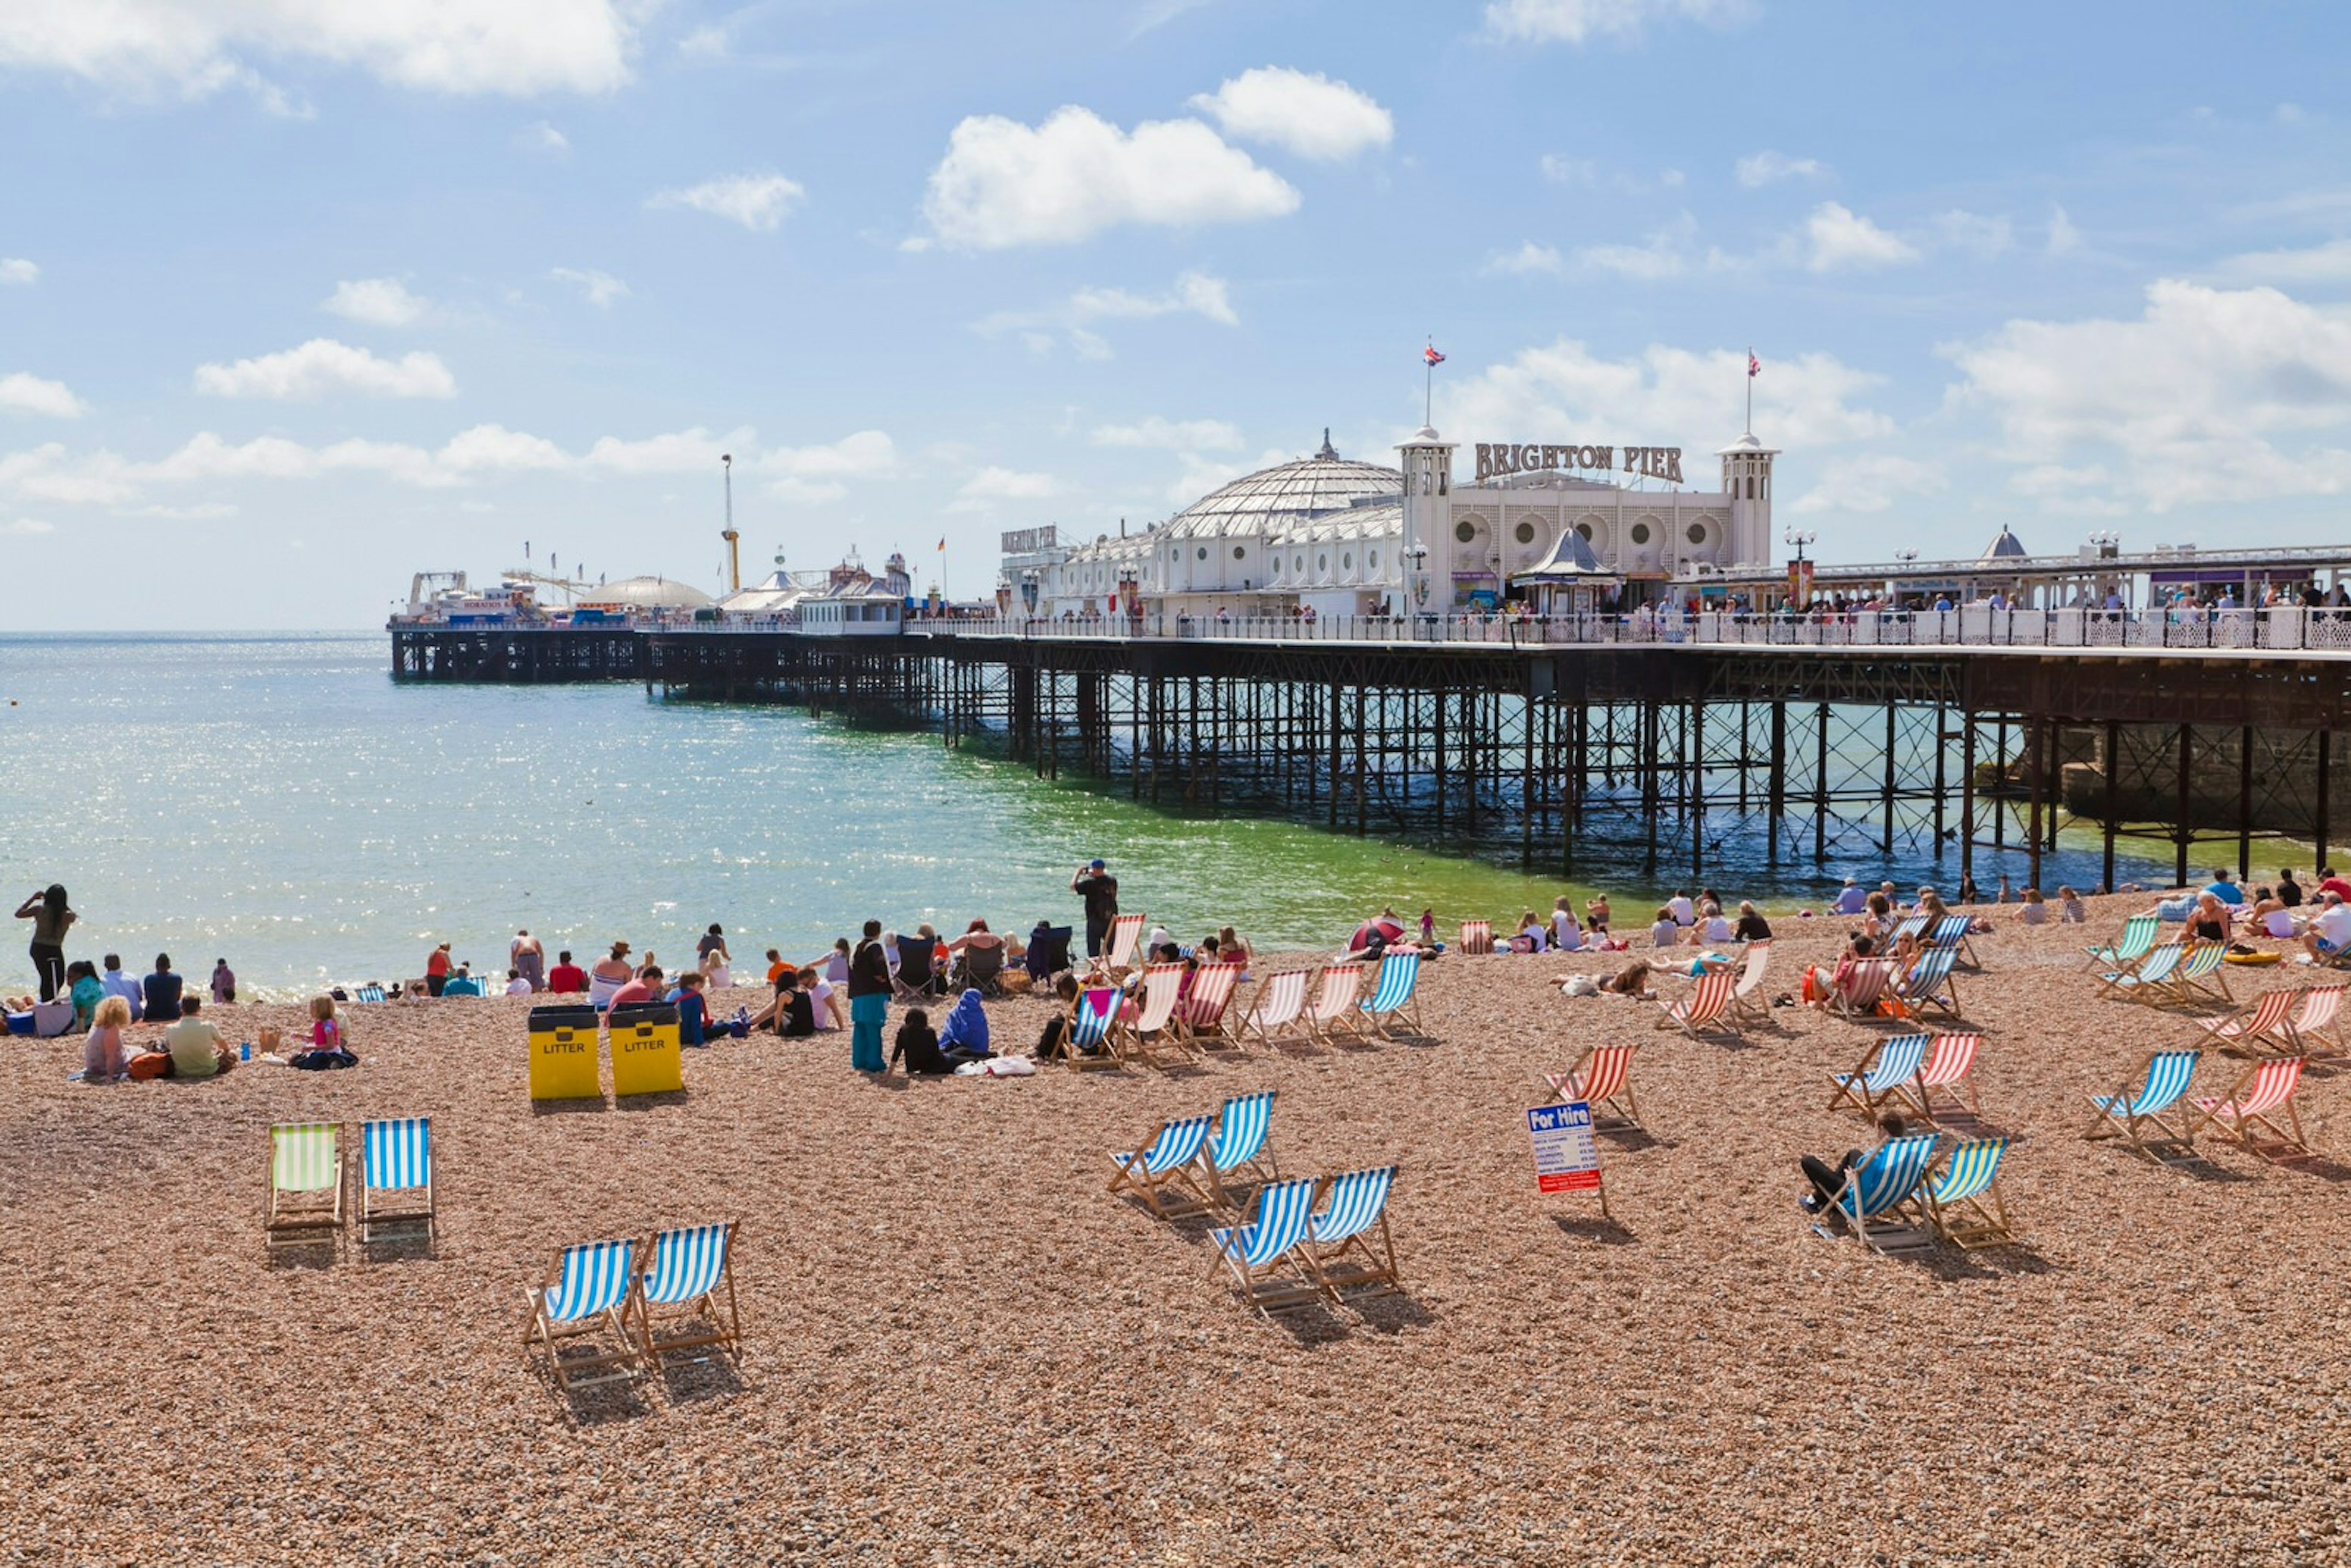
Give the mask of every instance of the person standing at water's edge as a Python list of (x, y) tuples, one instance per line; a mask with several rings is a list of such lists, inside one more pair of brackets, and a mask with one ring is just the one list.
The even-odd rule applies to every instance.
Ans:
[(882, 940), (881, 922), (869, 919), (862, 927), (862, 938), (851, 956), (848, 982), (852, 1029), (852, 1067), (860, 1072), (881, 1073), (886, 1070), (883, 1037), (893, 982)]
[(544, 946), (526, 929), (521, 929), (510, 943), (510, 967), (528, 982), (530, 991), (535, 993), (548, 988), (544, 969)]
[(443, 994), (452, 967), (451, 944), (442, 943), (435, 947), (428, 956), (424, 977), (429, 994), (437, 998)]
[(62, 884), (53, 884), (31, 896), (19, 907), (16, 917), (34, 921), (29, 952), (37, 977), (39, 1000), (50, 1002), (66, 985), (63, 945), (67, 930), (78, 917), (68, 906), (67, 891)]
[(1118, 914), (1118, 882), (1106, 872), (1105, 862), (1098, 857), (1074, 873), (1070, 890), (1082, 898), (1084, 905), (1088, 957), (1102, 956), (1111, 926)]

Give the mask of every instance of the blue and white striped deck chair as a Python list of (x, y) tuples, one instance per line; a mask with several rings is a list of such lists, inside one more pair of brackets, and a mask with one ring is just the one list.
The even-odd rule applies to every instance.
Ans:
[(1349, 1295), (1377, 1295), (1401, 1289), (1384, 1210), (1398, 1168), (1391, 1166), (1340, 1175), (1324, 1182), (1324, 1207), (1310, 1220), (1308, 1250), (1318, 1283), (1335, 1302)]
[(357, 988), (354, 997), (357, 1002), (364, 1004), (379, 1004), (387, 1001), (386, 992), (381, 985), (370, 984)]
[(1930, 948), (1921, 953), (1907, 973), (1897, 981), (1896, 994), (1917, 1016), (1931, 1009), (1956, 1019), (1960, 1017), (1953, 970), (1959, 955), (1953, 948)]
[(1116, 1171), (1108, 1186), (1111, 1194), (1133, 1193), (1154, 1213), (1163, 1218), (1201, 1213), (1217, 1206), (1196, 1177), (1193, 1167), (1208, 1136), (1209, 1117), (1202, 1115), (1163, 1123), (1145, 1150), (1111, 1154)]
[[(726, 1221), (659, 1232), (650, 1244), (653, 1265), (643, 1277), (639, 1292), (638, 1330), (648, 1367), (658, 1371), (664, 1356), (689, 1351), (718, 1349), (733, 1356), (740, 1354), (740, 1318), (731, 1273), (731, 1244), (737, 1223)], [(662, 1335), (656, 1327), (689, 1323), (703, 1319), (703, 1324)]]
[(2182, 943), (2175, 942), (2155, 946), (2133, 968), (2104, 972), (2099, 977), (2102, 995), (2114, 995), (2135, 1000), (2157, 994), (2171, 981), (2173, 974), (2189, 950)]
[(1098, 988), (1081, 990), (1073, 1006), (1065, 1061), (1071, 1068), (1115, 1067), (1123, 1064), (1116, 1051), (1113, 1027), (1124, 994), (1116, 988)]
[(1217, 1258), (1216, 1267), (1228, 1271), (1237, 1288), (1250, 1304), (1268, 1312), (1307, 1307), (1322, 1300), (1322, 1290), (1313, 1276), (1311, 1260), (1303, 1255), (1317, 1183), (1311, 1177), (1277, 1182), (1259, 1190), (1251, 1223), (1210, 1230), (1209, 1238)]
[(1933, 916), (1920, 915), (1905, 917), (1898, 922), (1879, 946), (1880, 951), (1891, 953), (1906, 936), (1924, 941), (1926, 933), (1932, 922)]
[[(2133, 1149), (2165, 1165), (2193, 1157), (2192, 1126), (2184, 1100), (2201, 1054), (2194, 1051), (2157, 1051), (2149, 1055), (2137, 1091), (2127, 1082), (2116, 1094), (2089, 1096), (2096, 1113), (2085, 1136), (2089, 1139), (2121, 1138)], [(2164, 1123), (2161, 1117), (2176, 1105), (2180, 1111), (2177, 1128)]]
[(1928, 1213), (1937, 1232), (1963, 1249), (2013, 1244), (2016, 1239), (1996, 1184), (2000, 1167), (2009, 1140), (2003, 1137), (1960, 1142), (1948, 1151), (1924, 1190)]
[(390, 1226), (405, 1231), (421, 1224), (427, 1246), (438, 1241), (429, 1118), (368, 1121), (362, 1124), (362, 1175), (360, 1240), (363, 1247), (377, 1240), (376, 1228)]
[(1846, 1105), (1874, 1119), (1910, 1084), (1918, 1072), (1932, 1038), (1929, 1034), (1919, 1033), (1882, 1040), (1876, 1043), (1853, 1073), (1833, 1075), (1834, 1094), (1826, 1108), (1833, 1111)]
[(1847, 1173), (1845, 1183), (1830, 1207), (1833, 1213), (1845, 1220), (1863, 1245), (1880, 1253), (1915, 1249), (1929, 1243), (1932, 1235), (1907, 1222), (1902, 1211), (1917, 1197), (1928, 1168), (1933, 1161), (1940, 1134), (1928, 1133), (1889, 1139)]
[(1972, 968), (1981, 967), (1969, 940), (1971, 917), (1964, 915), (1953, 915), (1936, 920), (1925, 940), (1928, 946), (1950, 950), (1959, 956), (1959, 961)]
[[(637, 1244), (630, 1239), (574, 1245), (562, 1249), (545, 1284), (527, 1291), (531, 1314), (526, 1345), (545, 1350), (550, 1375), (562, 1391), (636, 1377), (639, 1354), (631, 1333), (630, 1316), (638, 1301), (633, 1265)], [(616, 1340), (618, 1348), (580, 1345), (567, 1354), (566, 1343), (607, 1333)]]
[(1262, 1186), (1278, 1179), (1278, 1171), (1266, 1147), (1275, 1092), (1270, 1090), (1228, 1099), (1219, 1113), (1216, 1125), (1199, 1154), (1199, 1166), (1207, 1192), (1217, 1207), (1238, 1215), (1243, 1208), (1234, 1189), (1237, 1178), (1246, 1174)]
[(1416, 1037), (1423, 1034), (1416, 1001), (1416, 980), (1422, 955), (1416, 949), (1388, 953), (1383, 956), (1373, 997), (1360, 1006), (1365, 1022), (1383, 1038), (1393, 1038), (1395, 1025), (1401, 1020)]

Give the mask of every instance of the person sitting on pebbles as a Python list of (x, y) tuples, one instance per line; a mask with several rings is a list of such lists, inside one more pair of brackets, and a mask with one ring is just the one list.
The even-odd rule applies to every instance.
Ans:
[(235, 1066), (238, 1059), (235, 1050), (209, 1021), (199, 1017), (203, 999), (195, 994), (185, 994), (180, 1001), (182, 1018), (163, 1030), (163, 1047), (172, 1058), (172, 1077), (182, 1079), (201, 1079), (225, 1074)]
[(1851, 1171), (1861, 1165), (1886, 1143), (1906, 1135), (1907, 1124), (1898, 1113), (1886, 1112), (1878, 1118), (1879, 1143), (1867, 1153), (1858, 1149), (1850, 1149), (1834, 1166), (1821, 1157), (1808, 1154), (1800, 1157), (1800, 1167), (1813, 1189), (1799, 1201), (1807, 1214), (1819, 1215), (1827, 1212)]

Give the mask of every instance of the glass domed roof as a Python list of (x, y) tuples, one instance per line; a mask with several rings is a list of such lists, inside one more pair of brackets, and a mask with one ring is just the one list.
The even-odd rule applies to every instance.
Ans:
[(1260, 470), (1215, 490), (1171, 517), (1162, 532), (1178, 538), (1259, 534), (1274, 522), (1350, 507), (1360, 498), (1400, 495), (1402, 472), (1381, 465), (1343, 459), (1332, 445), (1326, 430), (1323, 445), (1316, 455)]

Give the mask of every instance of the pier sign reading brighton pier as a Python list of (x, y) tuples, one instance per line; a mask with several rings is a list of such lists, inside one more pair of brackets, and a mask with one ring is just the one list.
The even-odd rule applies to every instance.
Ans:
[(1679, 447), (1519, 444), (1479, 444), (1474, 446), (1477, 481), (1520, 473), (1568, 470), (1616, 471), (1621, 452), (1621, 472), (1677, 484), (1683, 483)]

